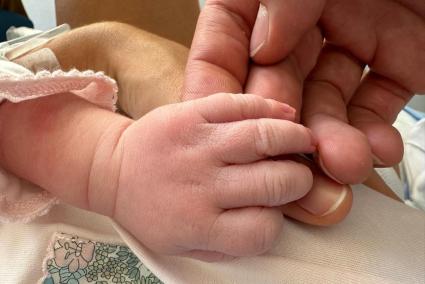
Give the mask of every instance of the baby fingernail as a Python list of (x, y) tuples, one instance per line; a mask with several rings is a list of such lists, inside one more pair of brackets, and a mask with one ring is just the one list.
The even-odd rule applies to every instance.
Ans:
[(268, 36), (269, 30), (269, 15), (266, 6), (260, 3), (259, 9), (256, 20), (251, 37), (250, 46), (250, 56), (253, 57), (255, 56), (265, 43)]
[(290, 114), (295, 114), (296, 112), (296, 110), (292, 107), (289, 105), (285, 103), (279, 103), (280, 107), (281, 107), (283, 112)]
[(295, 121), (296, 114), (296, 110), (290, 106), (285, 104), (283, 104), (283, 110), (286, 119), (291, 121)]
[(348, 194), (349, 189), (347, 185), (341, 185), (323, 176), (315, 175), (314, 178), (314, 182), (312, 190), (304, 197), (296, 202), (297, 204), (304, 209), (314, 215), (322, 217), (330, 214), (336, 211), (344, 201)]
[(311, 137), (311, 142), (313, 147), (314, 145), (315, 149), (316, 149), (319, 144), (318, 141), (315, 136), (312, 130), (310, 129), (308, 129), (310, 133)]

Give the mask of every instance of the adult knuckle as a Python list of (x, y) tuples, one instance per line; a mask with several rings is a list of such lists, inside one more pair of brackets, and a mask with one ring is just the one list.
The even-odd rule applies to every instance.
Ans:
[[(248, 18), (243, 16), (243, 14), (228, 1), (220, 0), (207, 0), (205, 4), (204, 10), (208, 10), (212, 14), (218, 14), (223, 15), (223, 14), (227, 15), (232, 18), (234, 22), (242, 32), (236, 39), (240, 44), (244, 45), (248, 42), (249, 44), (249, 36), (251, 29), (252, 22)], [(255, 2), (252, 3), (255, 4)]]

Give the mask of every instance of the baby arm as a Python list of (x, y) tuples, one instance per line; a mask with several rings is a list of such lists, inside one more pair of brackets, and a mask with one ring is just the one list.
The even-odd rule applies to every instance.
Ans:
[(39, 185), (68, 203), (112, 217), (144, 244), (158, 253), (186, 255), (209, 260), (230, 256), (255, 255), (268, 250), (277, 239), (282, 229), (283, 216), (277, 206), (299, 199), (311, 189), (312, 175), (307, 166), (288, 160), (272, 161), (269, 157), (295, 153), (309, 153), (315, 151), (315, 143), (308, 129), (284, 119), (294, 119), (294, 111), (287, 105), (255, 96), (220, 94), (197, 100), (161, 107), (135, 121), (98, 108), (70, 94), (63, 94), (17, 104), (6, 103), (0, 106), (0, 165), (13, 173)]
[[(113, 141), (119, 137), (121, 130), (130, 124), (131, 120), (109, 111), (99, 108), (72, 94), (61, 94), (15, 104), (7, 103), (0, 105), (0, 128), (1, 166), (18, 175), (46, 189), (64, 201), (85, 209), (90, 209), (87, 193), (90, 181), (91, 168), (95, 166), (94, 161), (94, 154), (97, 146), (106, 140)], [(103, 186), (110, 186), (107, 179)], [(108, 196), (106, 187), (104, 195)], [(112, 168), (109, 174), (113, 173)]]

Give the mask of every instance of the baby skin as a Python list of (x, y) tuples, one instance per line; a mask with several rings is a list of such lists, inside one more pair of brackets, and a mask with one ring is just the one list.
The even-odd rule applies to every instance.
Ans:
[(313, 181), (311, 169), (301, 163), (283, 159), (282, 155), (314, 152), (317, 145), (309, 129), (293, 122), (296, 112), (288, 105), (253, 95), (217, 94), (204, 98), (160, 107), (135, 120), (102, 109), (71, 94), (66, 93), (17, 104), (7, 103), (0, 104), (0, 166), (13, 173), (40, 186), (69, 204), (111, 217), (146, 246), (157, 253), (188, 256), (206, 260), (218, 260), (235, 257), (261, 254), (271, 248), (282, 231), (283, 214), (278, 207), (305, 196), (311, 188)]

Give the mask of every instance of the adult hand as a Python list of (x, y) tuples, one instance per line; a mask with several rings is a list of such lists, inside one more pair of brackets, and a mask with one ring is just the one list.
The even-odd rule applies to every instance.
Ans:
[(184, 46), (129, 25), (115, 22), (102, 22), (78, 28), (53, 40), (46, 45), (53, 50), (63, 70), (74, 68), (82, 70), (90, 69), (97, 71), (103, 71), (116, 80), (119, 87), (118, 102), (121, 110), (133, 118), (137, 119), (158, 106), (178, 102), (180, 97), (188, 51)]
[[(357, 183), (363, 181), (369, 174), (372, 167), (372, 152), (378, 165), (390, 165), (398, 162), (403, 154), (400, 136), (390, 125), (400, 110), (415, 92), (425, 92), (425, 53), (423, 47), (425, 43), (425, 3), (421, 1), (356, 0), (352, 1), (322, 0), (318, 1), (264, 0), (261, 6), (257, 0), (216, 0), (207, 2), (201, 14), (187, 67), (184, 98), (189, 99), (223, 91), (252, 93), (286, 102), (300, 110), (304, 90), (302, 122), (312, 129), (319, 142), (318, 160), (323, 170), (334, 179), (343, 183)], [(370, 65), (371, 71), (362, 79), (364, 64)], [(324, 45), (322, 35), (327, 39)], [(248, 61), (251, 55), (253, 62)]]
[[(415, 92), (425, 92), (425, 47), (425, 3), (421, 1), (369, 1), (357, 0), (355, 1), (316, 1), (312, 3), (284, 3), (273, 1), (264, 1), (270, 10), (270, 31), (266, 41), (255, 56), (257, 62), (267, 63), (282, 57), (299, 41), (302, 34), (320, 24), (321, 30), (326, 39), (316, 66), (305, 83), (304, 91), (303, 122), (313, 130), (320, 143), (320, 165), (329, 175), (342, 182), (353, 183), (363, 181), (370, 171), (373, 156), (376, 166), (389, 166), (399, 162), (402, 156), (402, 142), (398, 133), (391, 125), (401, 109)], [(257, 28), (257, 34), (253, 34), (251, 43), (253, 48), (263, 35)], [(370, 65), (371, 71), (362, 79), (364, 64)], [(300, 9), (304, 9), (303, 19), (290, 18), (289, 13), (293, 15), (301, 15)], [(296, 26), (292, 25), (288, 21), (300, 23)], [(356, 128), (348, 127), (348, 122)], [(286, 41), (276, 38), (278, 35)]]

